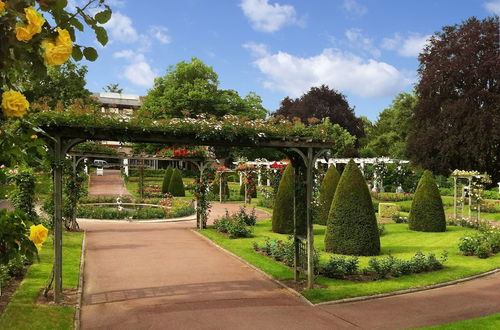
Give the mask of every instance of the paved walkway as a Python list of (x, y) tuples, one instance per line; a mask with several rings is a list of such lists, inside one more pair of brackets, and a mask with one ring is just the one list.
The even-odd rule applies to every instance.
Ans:
[[(132, 223), (103, 223), (88, 221), (80, 224), (87, 231), (85, 259), (82, 329), (346, 329), (350, 328), (389, 329), (424, 326), (483, 316), (500, 311), (500, 274), (454, 286), (417, 293), (368, 301), (338, 305), (311, 306), (248, 266), (209, 243), (190, 230), (196, 226), (194, 222), (156, 224)], [(223, 212), (225, 207), (238, 208), (233, 204), (215, 204), (212, 217)], [(260, 219), (269, 215), (258, 213)]]
[(94, 173), (91, 174), (89, 188), (89, 196), (92, 197), (102, 196), (103, 197), (111, 197), (116, 196), (133, 197), (127, 189), (126, 189), (124, 181), (120, 173), (120, 170), (104, 169), (104, 176), (98, 176)]

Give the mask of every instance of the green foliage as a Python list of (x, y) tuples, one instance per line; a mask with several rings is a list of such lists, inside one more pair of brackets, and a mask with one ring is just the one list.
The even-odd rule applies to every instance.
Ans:
[(35, 203), (35, 175), (33, 169), (24, 168), (19, 170), (12, 177), (16, 185), (16, 190), (9, 196), (14, 206), (27, 214), (32, 217), (37, 217), (36, 213), (34, 209)]
[(327, 224), (328, 217), (333, 199), (338, 183), (340, 179), (340, 175), (335, 166), (333, 165), (329, 167), (321, 184), (320, 189), (318, 212), (317, 221), (316, 223), (323, 225)]
[(406, 142), (411, 129), (411, 117), (417, 101), (417, 95), (408, 93), (400, 93), (395, 98), (389, 108), (385, 109), (380, 113), (378, 118), (374, 125), (367, 131), (367, 136), (363, 142), (366, 144), (365, 149), (373, 151), (373, 154), (369, 157), (381, 156), (385, 156), (402, 159), (406, 158)]
[(119, 87), (119, 83), (111, 83), (113, 84), (109, 84), (103, 88), (104, 91), (110, 93), (119, 93), (119, 94), (123, 93), (123, 88), (121, 88)]
[(3, 208), (0, 212), (0, 264), (6, 265), (12, 259), (22, 256), (26, 256), (30, 261), (37, 255), (37, 248), (29, 239), (29, 228), (33, 223), (30, 216), (19, 210), (10, 212)]
[[(210, 192), (215, 196), (217, 196), (217, 201), (220, 197), (221, 190), (220, 187), (220, 183), (222, 180), (222, 201), (224, 201), (229, 200), (230, 196), (230, 192), (227, 180), (227, 175), (219, 172), (215, 176), (210, 188)], [(222, 179), (221, 181), (221, 177), (222, 175)]]
[(162, 118), (183, 117), (186, 110), (192, 116), (204, 113), (221, 117), (227, 114), (243, 115), (253, 119), (260, 118), (265, 118), (267, 111), (263, 108), (261, 98), (254, 93), (248, 94), (246, 98), (242, 99), (235, 90), (220, 90), (218, 76), (211, 66), (207, 66), (200, 60), (193, 57), (189, 63), (183, 61), (168, 68), (165, 76), (157, 78), (152, 89), (150, 89), (141, 110), (142, 114), (147, 114), (155, 118)]
[(411, 274), (438, 270), (443, 268), (443, 264), (447, 261), (448, 255), (447, 251), (443, 251), (441, 256), (438, 260), (434, 253), (429, 253), (427, 256), (418, 250), (413, 257), (408, 261), (397, 258), (391, 255), (381, 258), (371, 258), (369, 261), (369, 270), (375, 272), (377, 279), (383, 279), (390, 275), (397, 277)]
[(26, 82), (22, 85), (28, 100), (36, 101), (47, 104), (51, 109), (55, 108), (57, 104), (67, 107), (72, 104), (77, 99), (81, 99), (90, 102), (90, 97), (91, 93), (86, 87), (86, 75), (88, 71), (86, 66), (81, 66), (69, 61), (60, 66), (52, 66), (47, 68), (47, 76), (42, 80), (37, 80), (30, 77), (26, 77)]
[(163, 208), (153, 207), (141, 207), (133, 210), (129, 209), (125, 209), (119, 210), (115, 207), (80, 206), (77, 211), (77, 216), (82, 218), (99, 219), (161, 219), (182, 217), (190, 215), (194, 213), (194, 208), (190, 206), (184, 205), (168, 210)]
[(335, 193), (330, 212), (327, 224), (327, 229), (325, 239), (325, 250), (334, 253), (354, 255), (378, 255), (380, 252), (380, 241), (376, 218), (368, 188), (361, 172), (352, 159), (344, 169)]
[(295, 185), (295, 168), (289, 163), (282, 176), (277, 193), (273, 210), (272, 221), (272, 231), (276, 233), (289, 234), (293, 234), (294, 230), (293, 210)]
[(252, 222), (252, 218), (251, 220), (243, 209), (240, 208), (240, 212), (230, 215), (227, 210), (225, 216), (215, 220), (214, 224), (214, 228), (218, 231), (222, 233), (227, 233), (230, 239), (238, 238), (251, 237), (252, 229), (246, 226), (254, 225), (256, 223), (250, 224), (246, 222)]
[(176, 197), (184, 197), (185, 195), (185, 190), (180, 170), (176, 168), (174, 168), (172, 172), (168, 190), (170, 194), (171, 194)]
[(79, 144), (72, 148), (72, 151), (79, 152), (100, 153), (115, 155), (118, 153), (118, 149), (110, 147), (99, 143), (88, 141), (90, 142), (86, 142)]
[(335, 256), (330, 258), (330, 259), (325, 265), (320, 268), (320, 274), (330, 278), (343, 279), (347, 276), (352, 275), (358, 272), (359, 266), (359, 259), (360, 258), (356, 257)]
[(500, 252), (500, 229), (490, 227), (485, 230), (482, 230), (481, 233), (474, 233), (474, 234), (461, 237), (459, 242), (458, 247), (461, 253), (467, 256), (471, 256), (475, 255), (481, 258), (487, 258), (499, 252)]
[[(249, 194), (251, 198), (256, 198), (257, 196), (257, 191), (255, 188), (255, 182), (254, 184), (250, 183), (247, 188), (250, 191), (246, 192)], [(245, 195), (245, 184), (241, 184), (243, 185), (240, 185), (239, 194), (244, 197)], [(253, 187), (254, 189), (251, 188)]]
[(165, 172), (162, 184), (162, 193), (165, 194), (170, 192), (169, 187), (171, 179), (173, 172), (173, 168), (170, 166), (168, 166)]
[(430, 171), (425, 171), (417, 187), (413, 200), (408, 220), (409, 228), (411, 230), (429, 232), (442, 232), (446, 230), (446, 220), (442, 200), (438, 188)]

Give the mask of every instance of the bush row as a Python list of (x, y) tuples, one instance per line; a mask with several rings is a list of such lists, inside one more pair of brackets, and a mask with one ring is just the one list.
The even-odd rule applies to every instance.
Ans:
[(186, 216), (193, 214), (195, 211), (192, 206), (181, 206), (177, 208), (171, 209), (148, 207), (139, 208), (135, 210), (122, 209), (122, 210), (112, 207), (80, 206), (77, 211), (77, 217), (83, 218), (100, 219), (153, 219), (174, 218)]
[(427, 256), (421, 252), (417, 252), (410, 260), (404, 260), (391, 255), (379, 258), (370, 258), (369, 263), (369, 267), (364, 269), (360, 270), (358, 257), (333, 256), (325, 265), (320, 268), (320, 274), (326, 277), (340, 279), (344, 279), (348, 276), (353, 275), (367, 275), (374, 274), (376, 279), (383, 279), (389, 276), (396, 277), (417, 273), (432, 271), (442, 269), (447, 259), (447, 252), (443, 251), (441, 257), (437, 258), (434, 253), (429, 253)]
[(500, 252), (500, 229), (496, 228), (492, 228), (489, 230), (461, 237), (459, 242), (458, 247), (462, 254), (468, 256), (476, 256), (480, 258), (487, 258), (499, 252)]

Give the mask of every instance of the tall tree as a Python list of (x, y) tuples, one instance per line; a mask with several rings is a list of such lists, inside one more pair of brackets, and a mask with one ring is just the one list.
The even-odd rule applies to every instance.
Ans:
[(103, 90), (106, 92), (113, 93), (117, 93), (122, 94), (123, 92), (123, 88), (120, 88), (119, 83), (111, 83), (104, 87)]
[(359, 152), (362, 154), (368, 154), (369, 150), (375, 156), (386, 156), (394, 158), (407, 158), (406, 147), (408, 136), (412, 126), (411, 120), (413, 111), (417, 102), (417, 98), (415, 94), (403, 93), (399, 93), (390, 106), (382, 111), (374, 125), (367, 129), (367, 123), (365, 127), (366, 136), (365, 140), (366, 146)]
[(350, 107), (344, 95), (336, 90), (332, 89), (325, 85), (319, 87), (313, 87), (306, 93), (299, 98), (293, 99), (287, 97), (282, 100), (280, 108), (275, 113), (275, 115), (281, 115), (289, 119), (297, 117), (305, 124), (309, 123), (310, 118), (324, 119), (328, 117), (332, 123), (336, 123), (347, 130), (350, 134), (358, 138), (364, 137), (363, 120), (355, 116), (354, 109)]
[(449, 174), (451, 170), (456, 169), (487, 171), (493, 178), (496, 183), (500, 178), (500, 66), (499, 16), (479, 20), (473, 17), (461, 24), (443, 27), (442, 32), (437, 32), (431, 39), (419, 57), (420, 64), (418, 71), (420, 78), (416, 91), (419, 99), (413, 114), (414, 129), (408, 140), (408, 150), (414, 160), (425, 168), (441, 174)]
[(265, 118), (266, 112), (262, 105), (262, 100), (255, 93), (251, 93), (243, 100), (235, 90), (219, 90), (219, 82), (217, 73), (212, 68), (196, 58), (192, 58), (190, 63), (183, 61), (174, 66), (169, 67), (165, 76), (156, 78), (153, 88), (148, 92), (141, 110), (154, 118), (182, 117), (188, 112), (191, 116), (203, 113), (214, 115), (219, 117), (229, 114), (246, 116), (252, 119)]
[(48, 105), (53, 108), (60, 102), (62, 105), (67, 106), (73, 103), (75, 99), (81, 99), (88, 100), (91, 94), (91, 92), (85, 88), (86, 82), (85, 78), (88, 71), (85, 65), (81, 66), (69, 61), (60, 66), (52, 66), (47, 69), (47, 78), (40, 80), (30, 77), (27, 83), (25, 83), (24, 89), (29, 100), (37, 101), (42, 98), (50, 98)]

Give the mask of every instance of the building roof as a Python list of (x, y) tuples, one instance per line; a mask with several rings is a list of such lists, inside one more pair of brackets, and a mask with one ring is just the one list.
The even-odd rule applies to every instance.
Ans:
[(104, 105), (128, 106), (133, 107), (140, 107), (142, 104), (142, 97), (137, 95), (126, 94), (114, 93), (93, 93), (93, 97), (100, 103)]

